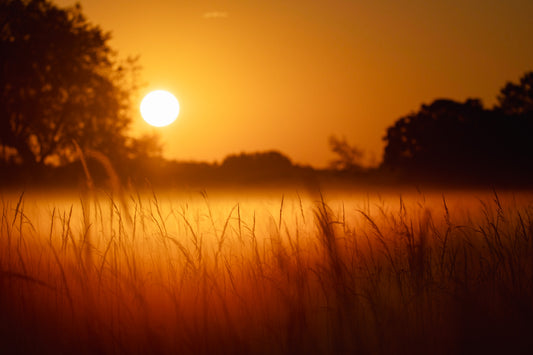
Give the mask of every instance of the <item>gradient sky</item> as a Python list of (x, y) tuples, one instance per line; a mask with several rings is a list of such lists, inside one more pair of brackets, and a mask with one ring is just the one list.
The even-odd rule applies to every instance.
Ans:
[[(284, 153), (297, 163), (325, 166), (334, 157), (328, 146), (328, 137), (334, 134), (361, 148), (377, 161), (381, 160), (385, 130), (398, 118), (437, 98), (465, 99), (471, 97), (481, 98), (487, 107), (491, 107), (501, 87), (508, 81), (516, 81), (527, 71), (533, 70), (533, 0), (521, 0), (373, 1), (341, 0), (319, 1), (308, 0), (232, 1), (214, 1), (82, 0), (81, 5), (89, 20), (113, 34), (112, 46), (122, 57), (140, 55), (142, 88), (135, 99), (134, 133), (158, 131), (164, 144), (164, 155), (169, 159), (219, 161), (228, 154), (276, 149)], [(142, 96), (153, 89), (166, 89), (175, 94), (182, 105), (178, 121), (165, 128), (152, 128), (142, 121), (137, 109)], [(55, 0), (56, 5), (67, 6), (74, 4), (72, 0)]]

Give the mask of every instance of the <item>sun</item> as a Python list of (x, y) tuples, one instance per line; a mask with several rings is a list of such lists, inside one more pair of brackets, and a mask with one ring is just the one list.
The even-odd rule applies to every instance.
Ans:
[(140, 105), (140, 111), (143, 118), (147, 123), (153, 126), (158, 127), (166, 126), (175, 121), (179, 114), (180, 108), (179, 102), (174, 95), (167, 91), (161, 90), (156, 90), (147, 94), (143, 99)]

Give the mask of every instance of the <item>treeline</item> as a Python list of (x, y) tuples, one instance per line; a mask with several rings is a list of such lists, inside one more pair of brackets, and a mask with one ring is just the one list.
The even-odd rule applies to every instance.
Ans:
[(105, 157), (98, 159), (86, 159), (85, 165), (79, 160), (59, 166), (45, 165), (38, 167), (21, 164), (10, 165), (0, 164), (0, 182), (3, 187), (22, 186), (30, 188), (51, 187), (84, 188), (88, 186), (107, 187), (127, 187), (146, 188), (159, 187), (183, 189), (191, 188), (200, 189), (208, 187), (272, 187), (297, 186), (314, 190), (327, 186), (378, 185), (389, 185), (396, 182), (387, 174), (383, 174), (378, 168), (370, 169), (337, 169), (331, 168), (317, 169), (310, 166), (295, 164), (285, 155), (277, 151), (231, 154), (221, 162), (209, 163), (205, 162), (168, 160), (161, 157), (138, 157), (113, 163)]
[(81, 160), (58, 166), (42, 166), (38, 168), (21, 164), (13, 165), (6, 169), (0, 170), (0, 179), (4, 185), (19, 185), (21, 182), (29, 186), (58, 186), (71, 187), (91, 185), (106, 186), (117, 184), (122, 186), (133, 185), (137, 187), (163, 186), (168, 187), (241, 186), (254, 186), (268, 184), (278, 185), (308, 183), (312, 185), (320, 172), (308, 166), (294, 165), (289, 158), (277, 151), (231, 154), (220, 163), (188, 162), (169, 160), (159, 157), (138, 157), (113, 163), (105, 157), (99, 159), (86, 159), (85, 167)]
[(428, 105), (422, 105), (419, 111), (401, 117), (388, 129), (385, 138), (386, 143), (381, 168), (384, 172), (396, 173), (405, 178), (481, 182), (528, 183), (533, 176), (533, 72), (528, 72), (521, 78), (519, 83), (507, 83), (501, 90), (497, 105), (490, 109), (484, 107), (479, 99), (469, 99), (464, 102), (442, 99), (436, 100)]

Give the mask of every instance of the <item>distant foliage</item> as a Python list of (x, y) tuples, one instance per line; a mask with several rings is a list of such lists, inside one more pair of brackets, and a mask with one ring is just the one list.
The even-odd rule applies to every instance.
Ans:
[(246, 171), (254, 170), (265, 171), (281, 171), (292, 168), (292, 164), (289, 158), (285, 156), (281, 153), (276, 151), (266, 151), (268, 152), (246, 153), (242, 153), (238, 155), (230, 155), (225, 158), (222, 163), (222, 168), (245, 172)]
[(501, 92), (499, 99), (500, 105), (491, 110), (484, 108), (479, 99), (468, 99), (464, 103), (443, 99), (439, 99), (428, 105), (422, 105), (419, 111), (399, 118), (387, 131), (385, 138), (386, 144), (383, 163), (384, 168), (419, 174), (436, 175), (483, 177), (503, 177), (509, 179), (517, 174), (533, 173), (533, 146), (530, 141), (533, 134), (532, 104), (533, 94), (531, 87), (533, 80), (533, 73), (528, 73), (522, 79), (519, 85), (509, 83)]
[(346, 138), (338, 138), (335, 136), (330, 136), (329, 141), (329, 145), (332, 152), (336, 154), (338, 157), (330, 162), (330, 167), (336, 170), (353, 171), (362, 171), (362, 160), (364, 155), (363, 151), (356, 147), (349, 144), (346, 140)]
[(282, 180), (286, 181), (299, 172), (299, 169), (293, 165), (290, 159), (278, 151), (264, 151), (266, 152), (244, 153), (236, 155), (230, 155), (225, 158), (219, 168), (219, 176), (224, 180), (228, 179), (233, 181), (248, 182), (263, 182), (275, 180)]
[(499, 107), (506, 115), (529, 115), (529, 117), (533, 119), (533, 72), (527, 72), (520, 80), (519, 84), (509, 82), (501, 91), (498, 97)]
[(63, 164), (77, 158), (74, 140), (83, 148), (97, 150), (116, 160), (127, 155), (133, 149), (132, 142), (126, 135), (130, 120), (129, 114), (130, 76), (134, 71), (135, 60), (128, 60), (121, 63), (109, 45), (110, 34), (88, 22), (79, 5), (66, 9), (60, 9), (47, 0), (5, 0), (0, 3), (0, 71), (0, 143), (2, 147), (16, 150), (20, 160), (29, 165), (50, 163)]

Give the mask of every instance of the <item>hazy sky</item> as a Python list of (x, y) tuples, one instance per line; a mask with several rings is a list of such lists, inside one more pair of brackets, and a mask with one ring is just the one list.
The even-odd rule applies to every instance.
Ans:
[[(477, 96), (489, 107), (493, 105), (500, 88), (508, 81), (516, 81), (527, 71), (533, 70), (533, 1), (529, 0), (361, 1), (353, 0), (183, 1), (81, 0), (82, 7), (89, 20), (113, 34), (112, 45), (123, 57), (140, 54), (142, 82), (146, 84), (140, 91), (135, 104), (137, 108), (143, 95), (154, 89), (166, 89), (175, 94), (182, 105), (179, 120), (167, 127), (155, 129), (144, 123), (136, 109), (135, 132), (160, 131), (167, 158), (219, 161), (227, 154), (275, 149), (285, 153), (295, 162), (323, 167), (333, 156), (328, 147), (328, 137), (333, 134), (346, 137), (348, 141), (381, 160), (385, 129), (398, 118), (437, 98), (464, 99)], [(75, 4), (70, 0), (55, 0), (61, 6)]]

